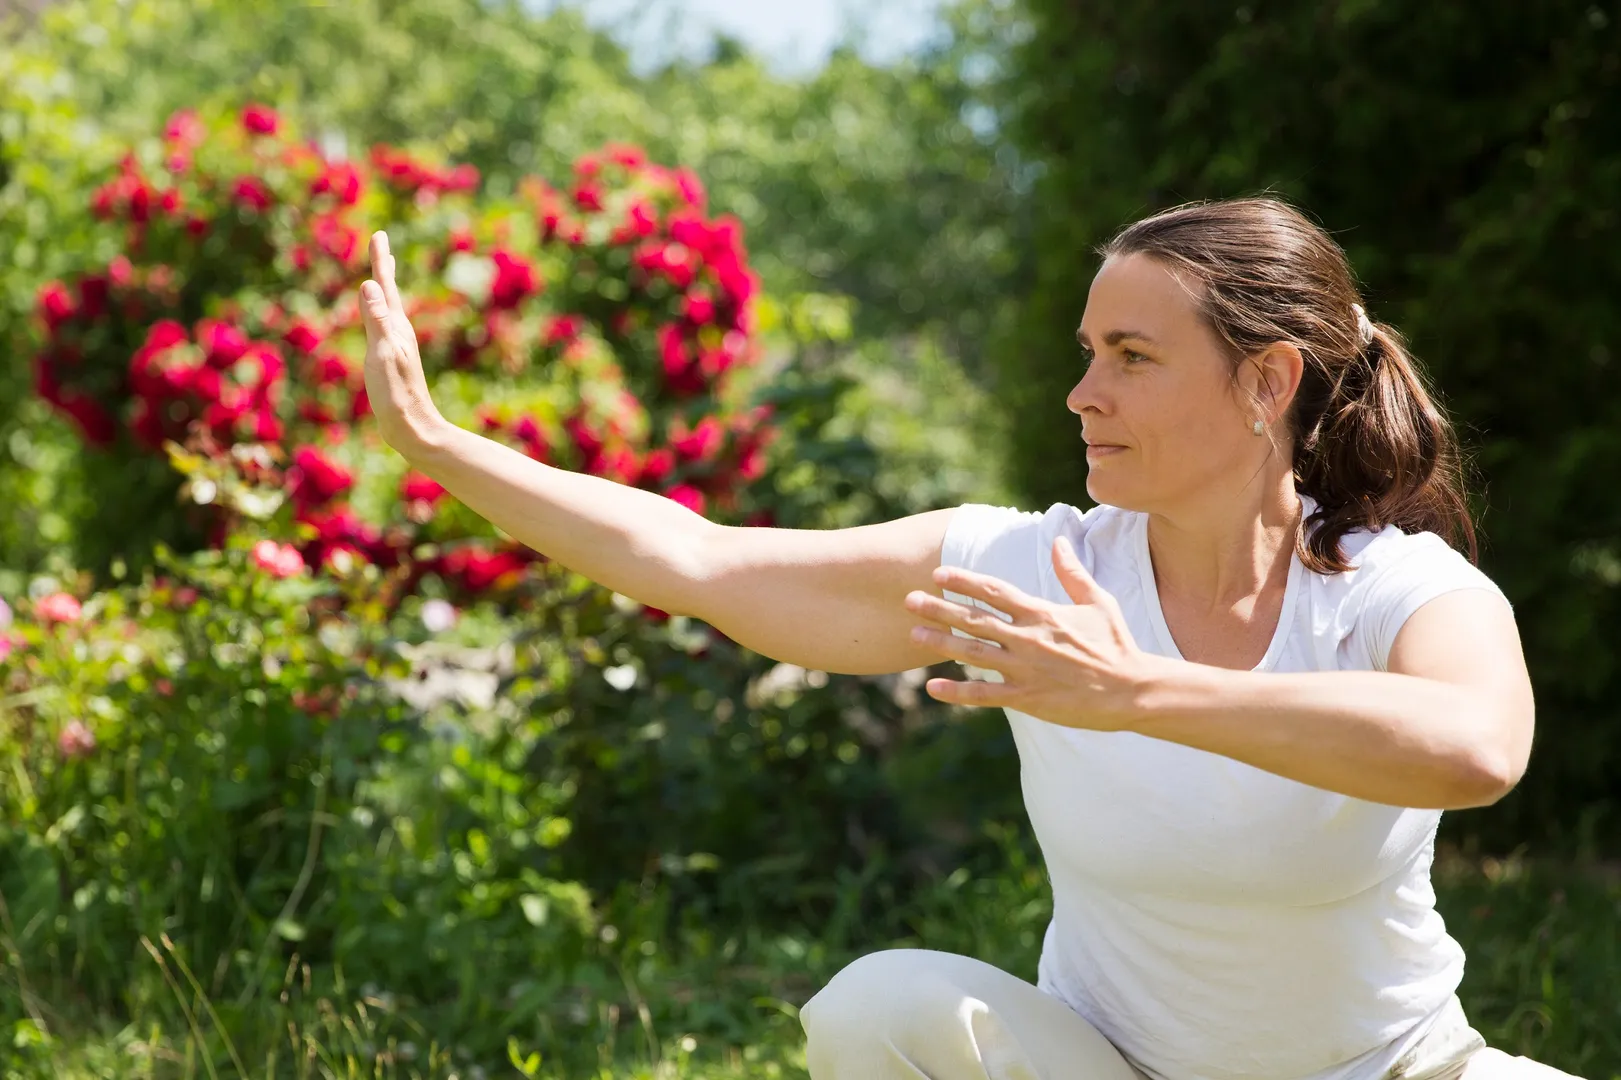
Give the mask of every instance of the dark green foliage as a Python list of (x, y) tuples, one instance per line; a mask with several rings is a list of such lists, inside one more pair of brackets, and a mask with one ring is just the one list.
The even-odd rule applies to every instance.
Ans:
[(1035, 198), (1038, 280), (998, 358), (998, 394), (1020, 420), (1012, 428), (1015, 482), (1029, 505), (1086, 501), (1079, 426), (1062, 402), (1081, 373), (1073, 333), (1082, 316), (1098, 243), (1131, 220), (1186, 200), (1276, 191), (1313, 215), (1344, 244), (1369, 296), (1370, 314), (1406, 332), (1476, 458), (1486, 568), (1514, 601), (1536, 686), (1542, 727), (1532, 766), (1518, 793), (1466, 825), (1504, 840), (1574, 821), (1577, 809), (1607, 800), (1609, 810), (1587, 823), (1601, 836), (1619, 835), (1621, 728), (1615, 704), (1621, 691), (1621, 508), (1607, 492), (1621, 468), (1621, 307), (1621, 219), (1614, 206), (1621, 165), (1621, 8), (1571, 0), (1532, 4), (1415, 4), (1402, 2), (1126, 5), (1068, 0), (1028, 0), (1031, 31), (1018, 51), (1016, 137), (1042, 172)]

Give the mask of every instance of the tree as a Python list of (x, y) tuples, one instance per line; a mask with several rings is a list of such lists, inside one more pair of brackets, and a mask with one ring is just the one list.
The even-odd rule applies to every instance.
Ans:
[(1574, 0), (1538, 4), (1414, 5), (1385, 0), (1326, 6), (1300, 0), (1264, 6), (1142, 6), (1027, 0), (1032, 29), (1018, 51), (1015, 126), (1020, 145), (1044, 170), (1036, 192), (1037, 281), (996, 361), (1002, 387), (1021, 422), (1013, 431), (1014, 483), (1035, 504), (1082, 498), (1085, 468), (1075, 426), (1061, 404), (1080, 371), (1073, 339), (1100, 242), (1129, 221), (1184, 200), (1275, 191), (1307, 209), (1340, 239), (1365, 283), (1374, 315), (1406, 331), (1478, 459), (1487, 550), (1482, 563), (1514, 600), (1537, 688), (1545, 734), (1521, 792), (1490, 812), (1501, 827), (1553, 826), (1577, 806), (1615, 799), (1621, 732), (1614, 715), (1621, 674), (1613, 643), (1621, 631), (1621, 511), (1593, 492), (1621, 468), (1621, 402), (1614, 357), (1621, 344), (1621, 265), (1614, 256), (1621, 232), (1612, 197), (1621, 167), (1621, 60), (1614, 12)]

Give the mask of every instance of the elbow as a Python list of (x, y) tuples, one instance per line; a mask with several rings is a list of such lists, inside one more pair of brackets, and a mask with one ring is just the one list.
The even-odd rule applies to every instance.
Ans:
[(1465, 779), (1461, 783), (1462, 795), (1457, 808), (1478, 808), (1493, 805), (1513, 791), (1524, 774), (1526, 763), (1524, 756), (1507, 752), (1493, 753), (1482, 753), (1473, 754)]

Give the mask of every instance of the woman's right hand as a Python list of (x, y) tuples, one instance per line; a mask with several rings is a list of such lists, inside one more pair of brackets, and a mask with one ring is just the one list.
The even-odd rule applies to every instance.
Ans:
[(386, 233), (380, 230), (370, 236), (370, 255), (373, 277), (360, 286), (360, 308), (367, 338), (364, 378), (369, 402), (385, 442), (404, 455), (418, 447), (445, 423), (431, 399), (412, 326), (405, 314), (395, 280), (395, 261), (389, 249)]

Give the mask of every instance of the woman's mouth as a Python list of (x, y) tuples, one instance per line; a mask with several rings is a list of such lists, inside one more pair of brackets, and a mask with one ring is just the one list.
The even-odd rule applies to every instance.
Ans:
[(1127, 447), (1111, 444), (1088, 444), (1086, 451), (1086, 458), (1090, 461), (1122, 451)]

